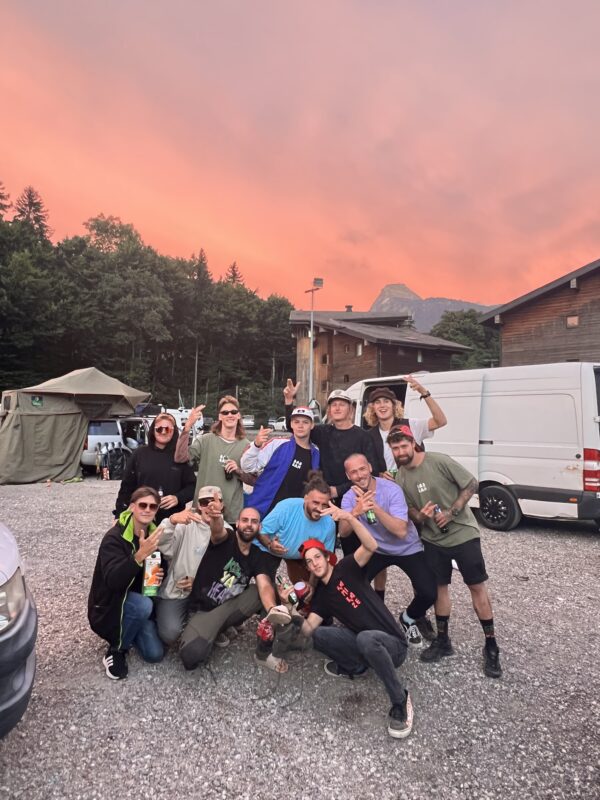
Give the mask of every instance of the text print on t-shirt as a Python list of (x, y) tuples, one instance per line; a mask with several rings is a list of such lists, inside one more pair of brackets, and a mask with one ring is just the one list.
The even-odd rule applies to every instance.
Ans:
[(424, 482), (421, 482), (417, 483), (417, 490), (419, 493), (423, 493), (427, 491), (427, 486)]
[(303, 465), (302, 462), (296, 459), (294, 459), (291, 465), (291, 467), (297, 469), (301, 469)]
[[(234, 558), (231, 558), (224, 567), (224, 571), (220, 580), (213, 583), (207, 594), (207, 596), (219, 605), (243, 592), (247, 584), (247, 577), (242, 574), (240, 566)], [(239, 580), (241, 575), (243, 580)]]
[(355, 609), (362, 604), (361, 603), (360, 599), (351, 591), (347, 588), (342, 580), (339, 580), (337, 585), (336, 590), (341, 593), (348, 603), (350, 603)]

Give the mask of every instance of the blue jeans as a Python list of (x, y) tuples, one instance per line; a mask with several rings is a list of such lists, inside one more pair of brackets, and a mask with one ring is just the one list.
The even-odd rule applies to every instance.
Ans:
[(351, 675), (363, 672), (369, 665), (382, 681), (393, 705), (400, 704), (404, 701), (407, 691), (397, 677), (396, 668), (404, 662), (407, 652), (407, 644), (401, 639), (379, 630), (366, 630), (356, 634), (346, 628), (330, 626), (317, 628), (313, 634), (314, 647), (336, 662), (341, 669)]
[(122, 649), (127, 650), (135, 646), (144, 660), (150, 662), (157, 662), (163, 659), (164, 647), (158, 635), (155, 622), (150, 618), (153, 608), (153, 602), (151, 598), (138, 593), (129, 591), (124, 606), (122, 626), (123, 626), (122, 643)]

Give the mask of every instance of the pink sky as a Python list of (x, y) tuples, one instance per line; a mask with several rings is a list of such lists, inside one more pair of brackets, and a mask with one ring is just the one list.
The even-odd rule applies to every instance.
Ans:
[(0, 30), (0, 97), (2, 110), (0, 177), (14, 200), (25, 185), (32, 184), (44, 198), (57, 239), (84, 232), (82, 222), (102, 212), (132, 223), (150, 245), (170, 255), (187, 256), (204, 247), (213, 276), (218, 277), (235, 258), (250, 288), (283, 294), (301, 308), (314, 275), (325, 278), (325, 288), (316, 298), (319, 307), (367, 310), (385, 283), (405, 283), (422, 296), (446, 296), (490, 304), (503, 303), (600, 256), (598, 119), (600, 6), (596, 3), (507, 2), (499, 4), (343, 0), (296, 3), (273, 0), (151, 3), (144, 0), (96, 3), (22, 1), (3, 8)]

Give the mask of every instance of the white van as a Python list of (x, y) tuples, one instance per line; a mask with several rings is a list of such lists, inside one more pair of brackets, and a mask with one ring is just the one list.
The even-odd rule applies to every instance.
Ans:
[[(446, 453), (464, 465), (480, 481), (479, 493), (470, 504), (479, 508), (482, 521), (488, 528), (510, 530), (518, 524), (522, 515), (542, 518), (594, 520), (600, 528), (600, 363), (569, 362), (561, 363), (419, 374), (419, 380), (432, 393), (446, 415), (448, 423), (425, 442), (426, 450)], [(364, 426), (363, 414), (372, 388), (379, 385), (389, 386), (405, 404), (405, 417), (428, 417), (428, 411), (418, 394), (411, 390), (401, 376), (363, 380), (351, 386), (349, 392), (356, 401), (356, 424)]]

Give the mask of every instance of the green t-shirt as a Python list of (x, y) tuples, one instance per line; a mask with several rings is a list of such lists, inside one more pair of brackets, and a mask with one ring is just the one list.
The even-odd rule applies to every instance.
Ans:
[(248, 439), (237, 439), (231, 442), (225, 440), (215, 433), (207, 433), (195, 439), (189, 449), (189, 457), (194, 467), (198, 469), (195, 496), (201, 487), (209, 485), (218, 486), (222, 492), (225, 509), (224, 517), (227, 523), (233, 524), (237, 521), (239, 514), (243, 507), (243, 485), (239, 478), (235, 475), (228, 481), (225, 476), (224, 465), (229, 459), (235, 460), (239, 467), (242, 454), (250, 444)]
[[(396, 476), (396, 481), (404, 491), (408, 505), (420, 510), (429, 500), (445, 510), (449, 509), (457, 498), (460, 491), (465, 488), (474, 477), (471, 473), (446, 454), (431, 452), (427, 452), (421, 465), (413, 469), (400, 468)], [(467, 505), (447, 525), (448, 531), (443, 533), (433, 519), (427, 519), (420, 531), (422, 539), (439, 546), (452, 547), (480, 536), (479, 527), (471, 509)]]

